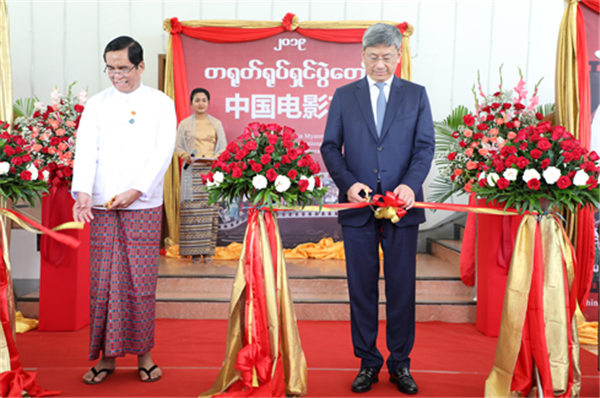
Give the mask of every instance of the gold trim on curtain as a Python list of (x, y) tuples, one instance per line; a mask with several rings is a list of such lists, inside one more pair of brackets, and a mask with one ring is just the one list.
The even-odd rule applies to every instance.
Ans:
[[(567, 5), (560, 24), (559, 31), (556, 60), (555, 91), (555, 109), (554, 120), (557, 125), (562, 125), (577, 138), (579, 137), (579, 100), (577, 66), (577, 18), (578, 0), (567, 0)], [(567, 212), (565, 228), (572, 242), (577, 242), (576, 224), (577, 220), (576, 216), (572, 212)]]
[[(162, 242), (167, 249), (172, 246), (179, 243), (180, 198), (180, 181), (179, 158), (174, 154), (171, 163), (164, 177), (164, 186), (163, 199), (164, 203), (163, 210), (164, 216), (167, 226), (167, 235), (164, 242)], [(172, 38), (169, 34), (168, 46), (165, 64), (164, 91), (166, 95), (175, 100), (173, 73), (172, 46)]]
[[(5, 0), (0, 0), (0, 120), (8, 122), (12, 125), (12, 80), (9, 33), (9, 19), (7, 5)], [(12, 295), (12, 283), (8, 254), (9, 234), (11, 223), (9, 219), (0, 216), (0, 239), (3, 243), (4, 253), (0, 253), (4, 258), (8, 283), (8, 296), (9, 313), (11, 320), (12, 329), (14, 332), (14, 301)], [(10, 355), (7, 344), (6, 337), (2, 328), (0, 326), (0, 373), (11, 370), (10, 361)], [(0, 207), (8, 205), (7, 199), (0, 198)]]

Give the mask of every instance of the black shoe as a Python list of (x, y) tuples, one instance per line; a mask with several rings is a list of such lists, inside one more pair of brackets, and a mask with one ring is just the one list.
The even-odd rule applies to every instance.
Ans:
[(418, 394), (418, 387), (410, 373), (408, 368), (400, 368), (395, 371), (390, 373), (390, 380), (392, 383), (397, 385), (399, 391), (406, 394)]
[(352, 384), (352, 391), (358, 393), (366, 392), (371, 389), (371, 385), (378, 382), (378, 371), (373, 368), (361, 368), (357, 376)]

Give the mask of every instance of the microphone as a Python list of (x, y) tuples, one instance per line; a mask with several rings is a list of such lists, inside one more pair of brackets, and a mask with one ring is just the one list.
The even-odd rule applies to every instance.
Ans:
[[(194, 158), (196, 154), (196, 149), (195, 149), (191, 152), (190, 157), (193, 158)], [(185, 170), (189, 167), (190, 163), (186, 163), (183, 167), (184, 171)]]

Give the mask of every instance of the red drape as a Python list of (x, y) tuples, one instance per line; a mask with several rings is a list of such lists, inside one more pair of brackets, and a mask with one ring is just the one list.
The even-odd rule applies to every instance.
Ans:
[[(578, 288), (581, 311), (585, 310), (587, 299), (591, 286), (595, 256), (594, 231), (594, 208), (589, 206), (577, 212), (576, 258), (578, 263), (575, 282)], [(588, 56), (584, 18), (581, 9), (581, 5), (577, 7), (577, 70), (579, 105), (579, 139), (584, 148), (589, 149), (591, 141), (591, 120), (590, 109), (591, 105), (590, 94), (590, 79), (588, 69)], [(584, 4), (593, 9), (596, 13), (600, 13), (600, 0), (583, 0)]]
[(596, 13), (600, 13), (600, 0), (581, 0), (581, 2), (596, 12)]
[[(292, 30), (291, 23), (294, 15), (288, 12), (283, 19), (281, 26), (269, 28), (246, 28), (224, 27), (193, 27), (183, 26), (176, 17), (171, 19), (171, 31), (172, 43), (174, 91), (176, 111), (178, 120), (182, 120), (188, 116), (188, 94), (187, 77), (181, 38), (181, 34), (194, 38), (216, 43), (229, 43), (251, 41), (271, 37), (283, 32)], [(365, 29), (313, 29), (299, 28), (294, 30), (303, 36), (324, 41), (344, 43), (360, 43)], [(408, 24), (404, 22), (396, 26), (403, 33), (407, 30)], [(400, 63), (395, 73), (400, 77)]]

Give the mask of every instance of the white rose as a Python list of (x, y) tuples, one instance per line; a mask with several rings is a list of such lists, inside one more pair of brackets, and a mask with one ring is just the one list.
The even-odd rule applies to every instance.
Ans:
[(493, 187), (494, 185), (495, 187), (497, 180), (501, 177), (496, 173), (489, 173), (487, 176), (486, 180), (488, 185)]
[(10, 164), (8, 162), (2, 161), (4, 162), (0, 162), (0, 175), (2, 175), (7, 174), (10, 168)]
[(514, 168), (508, 168), (510, 169), (506, 169), (503, 174), (503, 177), (509, 181), (516, 181), (518, 174), (518, 170)]
[(523, 181), (527, 183), (528, 181), (532, 179), (536, 179), (540, 180), (541, 176), (537, 170), (533, 169), (526, 169), (523, 174), (523, 178), (522, 176)]
[(481, 172), (478, 177), (478, 180), (481, 180), (486, 178), (486, 174), (485, 172)]
[(561, 173), (559, 169), (553, 166), (551, 166), (542, 172), (543, 177), (547, 184), (551, 185), (556, 183), (561, 176)]
[(213, 175), (213, 180), (216, 186), (220, 185), (223, 182), (224, 178), (224, 174), (220, 171), (216, 171)]
[(587, 182), (589, 178), (589, 176), (583, 169), (579, 169), (576, 173), (573, 179), (573, 184), (576, 186), (582, 186), (587, 185)]
[(287, 176), (279, 175), (278, 175), (275, 180), (274, 185), (275, 185), (275, 189), (279, 192), (284, 192), (286, 191), (290, 188), (291, 184), (290, 180)]
[(262, 175), (257, 175), (253, 177), (252, 182), (253, 185), (255, 189), (260, 190), (261, 190), (267, 187), (268, 181), (266, 177)]
[(42, 172), (43, 180), (47, 182), (48, 182), (48, 179), (50, 174), (48, 170), (43, 170)]
[(37, 180), (39, 173), (37, 168), (32, 164), (31, 163), (27, 169), (31, 174), (31, 180)]

